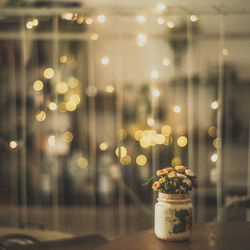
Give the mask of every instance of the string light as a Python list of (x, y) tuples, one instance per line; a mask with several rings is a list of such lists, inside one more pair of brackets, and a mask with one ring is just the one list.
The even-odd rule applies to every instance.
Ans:
[(156, 7), (158, 11), (162, 11), (166, 9), (166, 5), (162, 3), (159, 3), (159, 5), (158, 3)]
[(144, 20), (146, 20), (144, 16), (140, 15), (141, 16), (137, 16), (136, 18), (139, 23), (142, 23), (146, 21)]
[(94, 41), (99, 39), (97, 38), (99, 37), (98, 34), (94, 33), (92, 33), (90, 37), (91, 39), (92, 40)]
[(217, 101), (215, 101), (211, 103), (211, 108), (213, 109), (217, 109), (218, 107), (219, 106)]
[(160, 92), (159, 89), (153, 89), (152, 93), (154, 97), (159, 97), (160, 96)]
[(104, 15), (99, 15), (97, 18), (98, 22), (102, 23), (105, 22), (106, 18)]
[(158, 145), (164, 144), (165, 140), (165, 136), (162, 134), (158, 134), (155, 136), (155, 140)]
[(46, 113), (43, 111), (41, 111), (37, 113), (36, 116), (36, 120), (40, 122), (44, 121), (46, 118)]
[(68, 90), (68, 86), (66, 82), (59, 82), (56, 86), (56, 91), (60, 94), (65, 94)]
[(77, 78), (71, 77), (68, 82), (68, 86), (71, 88), (75, 88), (78, 87), (79, 82)]
[(48, 105), (49, 109), (53, 111), (55, 111), (57, 108), (57, 104), (54, 102), (50, 102)]
[(77, 24), (82, 24), (84, 21), (84, 17), (82, 16), (78, 16), (76, 20)]
[(104, 65), (108, 65), (109, 63), (109, 57), (106, 56), (101, 58), (101, 63)]
[(155, 70), (151, 72), (151, 76), (153, 79), (157, 79), (159, 75), (158, 71)]
[(48, 142), (49, 146), (54, 147), (56, 142), (55, 136), (54, 135), (50, 135), (48, 138)]
[(173, 108), (173, 111), (176, 113), (180, 113), (181, 111), (181, 107), (179, 105), (175, 105)]
[(39, 80), (36, 80), (33, 84), (33, 89), (37, 91), (41, 91), (43, 88), (43, 82)]
[(216, 137), (217, 131), (216, 127), (212, 126), (211, 126), (208, 131), (208, 134), (212, 137)]
[(168, 58), (164, 58), (162, 61), (162, 63), (164, 66), (168, 66), (170, 64), (170, 60)]
[(185, 147), (186, 146), (188, 142), (187, 137), (183, 136), (180, 136), (177, 140), (177, 144), (181, 147)]
[(111, 85), (107, 85), (105, 89), (106, 92), (109, 93), (113, 93), (114, 91), (114, 87)]
[(136, 161), (137, 165), (142, 166), (144, 166), (147, 162), (147, 157), (144, 155), (139, 155), (136, 157)]
[(148, 126), (149, 126), (153, 127), (155, 123), (154, 119), (152, 118), (148, 118), (147, 121)]
[(32, 21), (28, 21), (26, 24), (26, 28), (28, 29), (32, 29), (33, 27), (34, 26)]
[(125, 155), (125, 156), (120, 158), (120, 163), (123, 165), (129, 165), (131, 162), (131, 157), (129, 155)]
[(141, 130), (137, 130), (135, 134), (136, 135), (134, 135), (136, 140), (139, 141), (142, 139), (143, 135), (143, 131)]
[(80, 96), (75, 94), (74, 94), (70, 96), (69, 100), (73, 101), (75, 104), (79, 104), (81, 99), (80, 100)]
[(102, 142), (104, 143), (101, 143), (99, 147), (101, 151), (106, 151), (108, 148), (108, 143), (106, 142)]
[(9, 142), (9, 146), (11, 149), (15, 149), (17, 146), (17, 142), (13, 140)]
[(173, 167), (181, 165), (182, 162), (180, 157), (174, 157), (171, 162), (171, 164)]
[(32, 22), (33, 26), (38, 26), (39, 22), (37, 18), (33, 18)]
[(60, 62), (62, 63), (66, 63), (67, 61), (67, 56), (64, 55), (60, 57)]
[(93, 23), (93, 19), (89, 17), (87, 19), (86, 17), (85, 23), (89, 25), (91, 25)]
[(137, 40), (137, 45), (141, 47), (143, 47), (145, 44), (147, 40), (147, 38), (145, 34), (141, 33), (139, 35), (138, 33)]
[(67, 110), (72, 112), (73, 111), (77, 108), (77, 105), (74, 100), (70, 100), (66, 102), (66, 108)]
[(191, 15), (190, 18), (191, 21), (194, 22), (198, 21), (199, 17), (198, 19), (198, 16), (194, 15)]
[(171, 136), (165, 136), (165, 138), (164, 145), (168, 146), (172, 144), (173, 140), (173, 137)]
[(165, 22), (164, 18), (160, 17), (157, 18), (157, 22), (159, 25), (163, 25)]
[(73, 134), (71, 132), (67, 131), (63, 134), (63, 138), (64, 142), (70, 143), (73, 139)]
[(171, 29), (175, 27), (175, 25), (173, 21), (168, 21), (167, 24), (167, 26)]
[(49, 79), (53, 78), (54, 74), (54, 70), (51, 68), (46, 68), (44, 72), (44, 77), (48, 79)]
[(161, 133), (165, 136), (170, 136), (171, 134), (171, 127), (168, 125), (164, 125), (161, 129)]
[(77, 161), (77, 166), (80, 168), (86, 168), (88, 165), (88, 160), (84, 157), (80, 157)]
[(218, 156), (215, 152), (211, 157), (211, 161), (214, 162), (216, 162), (218, 158)]
[(115, 151), (117, 156), (119, 157), (123, 157), (127, 155), (127, 149), (123, 146), (119, 147), (117, 147), (116, 151)]
[(86, 91), (86, 94), (90, 97), (94, 97), (97, 93), (98, 90), (97, 89), (95, 86), (89, 86)]
[(216, 149), (222, 148), (221, 147), (221, 142), (220, 138), (216, 138), (215, 140), (214, 138), (213, 145)]

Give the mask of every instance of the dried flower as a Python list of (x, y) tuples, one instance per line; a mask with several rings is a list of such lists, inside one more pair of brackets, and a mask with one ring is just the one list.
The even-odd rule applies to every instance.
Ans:
[(192, 183), (190, 179), (186, 178), (187, 179), (184, 179), (181, 181), (189, 186), (192, 186)]
[(187, 178), (187, 176), (183, 174), (177, 173), (176, 172), (176, 176), (183, 179)]
[(159, 180), (159, 181), (161, 184), (165, 182), (165, 177), (161, 177)]
[(173, 178), (176, 177), (176, 173), (173, 171), (169, 173), (168, 176), (169, 178)]
[(186, 175), (192, 177), (196, 176), (195, 175), (190, 169), (186, 169), (185, 172)]
[(166, 175), (168, 174), (168, 170), (166, 169), (162, 169), (157, 171), (157, 176)]
[(175, 166), (175, 170), (179, 172), (185, 172), (186, 168), (185, 166)]
[(154, 184), (152, 186), (153, 190), (157, 191), (158, 190), (160, 186), (160, 182), (158, 181), (154, 182)]
[(185, 167), (186, 166), (176, 166), (175, 168), (172, 167), (168, 167), (157, 171), (156, 174), (146, 179), (144, 185), (146, 185), (152, 182), (153, 181), (154, 182), (152, 186), (153, 190), (163, 192), (161, 193), (174, 194), (184, 194), (190, 192), (195, 185), (195, 176), (193, 172)]

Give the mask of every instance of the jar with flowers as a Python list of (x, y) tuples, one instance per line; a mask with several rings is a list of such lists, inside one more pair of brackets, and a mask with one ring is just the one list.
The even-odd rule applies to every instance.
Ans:
[(177, 166), (173, 167), (167, 167), (163, 169), (157, 171), (156, 174), (146, 180), (145, 185), (153, 182), (152, 186), (153, 190), (158, 192), (158, 201), (155, 205), (154, 232), (156, 236), (161, 239), (166, 240), (171, 240), (175, 241), (188, 239), (191, 235), (193, 207), (190, 198), (190, 192), (195, 185), (195, 175), (191, 170), (184, 166)]

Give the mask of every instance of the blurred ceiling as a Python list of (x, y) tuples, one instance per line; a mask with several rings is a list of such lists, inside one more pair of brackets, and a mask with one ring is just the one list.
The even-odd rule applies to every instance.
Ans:
[(188, 14), (192, 13), (201, 14), (210, 14), (218, 13), (222, 12), (226, 14), (250, 14), (250, 0), (208, 0), (204, 1), (198, 0), (1, 0), (0, 6), (1, 4), (10, 2), (12, 6), (25, 5), (48, 7), (78, 7), (101, 8), (105, 8), (130, 9), (130, 11), (141, 9), (146, 11), (153, 10), (156, 4), (161, 3), (167, 5), (170, 10), (181, 10), (187, 12)]

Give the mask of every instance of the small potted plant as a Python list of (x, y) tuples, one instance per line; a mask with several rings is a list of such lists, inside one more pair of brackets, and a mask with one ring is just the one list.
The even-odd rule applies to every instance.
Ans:
[(190, 198), (190, 192), (195, 185), (195, 176), (193, 172), (189, 169), (184, 166), (177, 166), (173, 167), (168, 167), (157, 171), (156, 174), (148, 178), (144, 184), (146, 185), (153, 182), (152, 186), (153, 190), (158, 192), (158, 201), (155, 205), (155, 218), (154, 231), (157, 237), (164, 240), (182, 240), (187, 239), (191, 236), (192, 222), (192, 217), (193, 207)]

